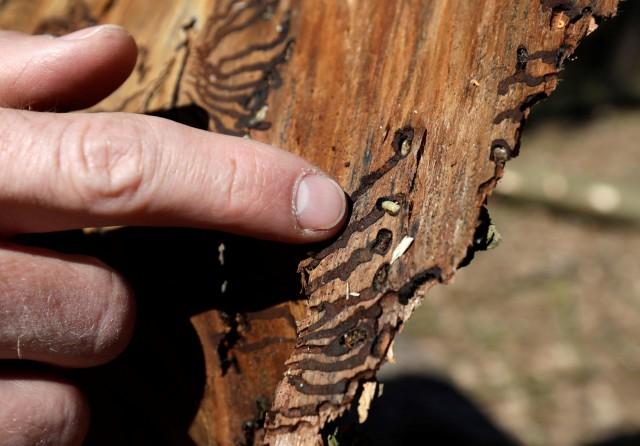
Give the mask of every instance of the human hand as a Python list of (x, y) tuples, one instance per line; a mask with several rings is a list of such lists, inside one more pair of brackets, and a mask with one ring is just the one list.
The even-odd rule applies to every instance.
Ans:
[[(0, 157), (0, 231), (5, 241), (0, 241), (0, 359), (25, 359), (66, 367), (88, 367), (110, 361), (125, 348), (134, 327), (134, 305), (131, 290), (118, 274), (96, 259), (13, 245), (6, 238), (21, 233), (54, 231), (92, 226), (123, 225), (163, 225), (207, 228), (296, 243), (317, 241), (334, 235), (344, 223), (347, 203), (339, 186), (308, 163), (292, 154), (249, 140), (212, 134), (153, 117), (120, 113), (68, 114), (45, 113), (41, 110), (68, 111), (90, 106), (109, 94), (125, 80), (135, 65), (137, 49), (133, 39), (121, 28), (110, 25), (90, 28), (59, 38), (1, 31), (0, 104)], [(43, 376), (19, 376), (2, 369), (0, 361), (0, 445), (74, 445), (82, 442), (88, 423), (88, 411), (82, 395), (71, 384)]]

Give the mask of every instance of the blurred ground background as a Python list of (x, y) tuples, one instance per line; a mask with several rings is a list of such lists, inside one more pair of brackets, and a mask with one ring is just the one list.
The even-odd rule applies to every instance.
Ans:
[(478, 254), (472, 264), (459, 272), (453, 285), (433, 288), (394, 346), (397, 362), (382, 369), (386, 392), (375, 406), (367, 426), (374, 444), (416, 444), (408, 435), (417, 433), (428, 444), (625, 445), (640, 444), (640, 0), (622, 2), (620, 17), (604, 25), (579, 48), (577, 59), (566, 67), (560, 87), (550, 99), (535, 107), (523, 138), (521, 156), (507, 165), (508, 175), (489, 202), (490, 215), (503, 237), (503, 243), (493, 251)]

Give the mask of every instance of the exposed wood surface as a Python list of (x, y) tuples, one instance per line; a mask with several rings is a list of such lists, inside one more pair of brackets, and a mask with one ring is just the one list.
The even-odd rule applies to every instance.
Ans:
[[(559, 70), (578, 44), (602, 19), (614, 15), (618, 0), (343, 0), (297, 0), (88, 1), (17, 1), (2, 2), (0, 24), (5, 28), (57, 33), (99, 22), (119, 23), (131, 30), (142, 50), (135, 72), (126, 85), (97, 108), (159, 114), (211, 130), (251, 137), (302, 155), (336, 177), (354, 201), (349, 226), (339, 239), (318, 248), (299, 264), (306, 300), (297, 299), (294, 255), (280, 265), (264, 255), (233, 261), (234, 244), (250, 243), (232, 238), (226, 242), (227, 263), (216, 266), (215, 298), (227, 303), (206, 308), (190, 317), (201, 341), (207, 385), (189, 431), (195, 444), (239, 444), (306, 445), (321, 442), (320, 428), (356, 403), (365, 382), (375, 381), (375, 372), (384, 363), (395, 336), (429, 287), (450, 281), (462, 262), (466, 262), (488, 224), (481, 210), (508, 160), (519, 152), (519, 133), (532, 105), (549, 95), (557, 85)], [(270, 286), (269, 305), (247, 309), (242, 300), (259, 301), (261, 288), (240, 283), (260, 269), (279, 271), (263, 280), (290, 280), (286, 286)], [(208, 240), (214, 264), (223, 239)], [(397, 247), (407, 236), (414, 240), (400, 256)], [(218, 288), (227, 280), (224, 292)]]

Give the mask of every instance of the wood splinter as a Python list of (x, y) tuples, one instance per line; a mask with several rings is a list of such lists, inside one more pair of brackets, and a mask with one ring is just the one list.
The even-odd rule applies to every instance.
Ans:
[(386, 200), (382, 202), (380, 206), (384, 210), (388, 213), (394, 216), (398, 214), (401, 208), (400, 204), (394, 201), (388, 200)]

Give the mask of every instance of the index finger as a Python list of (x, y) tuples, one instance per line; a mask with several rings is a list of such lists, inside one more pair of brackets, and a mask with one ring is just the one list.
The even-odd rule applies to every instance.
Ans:
[(157, 225), (201, 227), (290, 242), (306, 242), (320, 240), (334, 235), (344, 223), (347, 206), (344, 193), (337, 183), (309, 163), (292, 154), (254, 141), (201, 131), (159, 118), (140, 115), (113, 113), (63, 115), (0, 109), (0, 165), (4, 174), (0, 177), (0, 231), (7, 233), (49, 231), (92, 226), (121, 225)]

